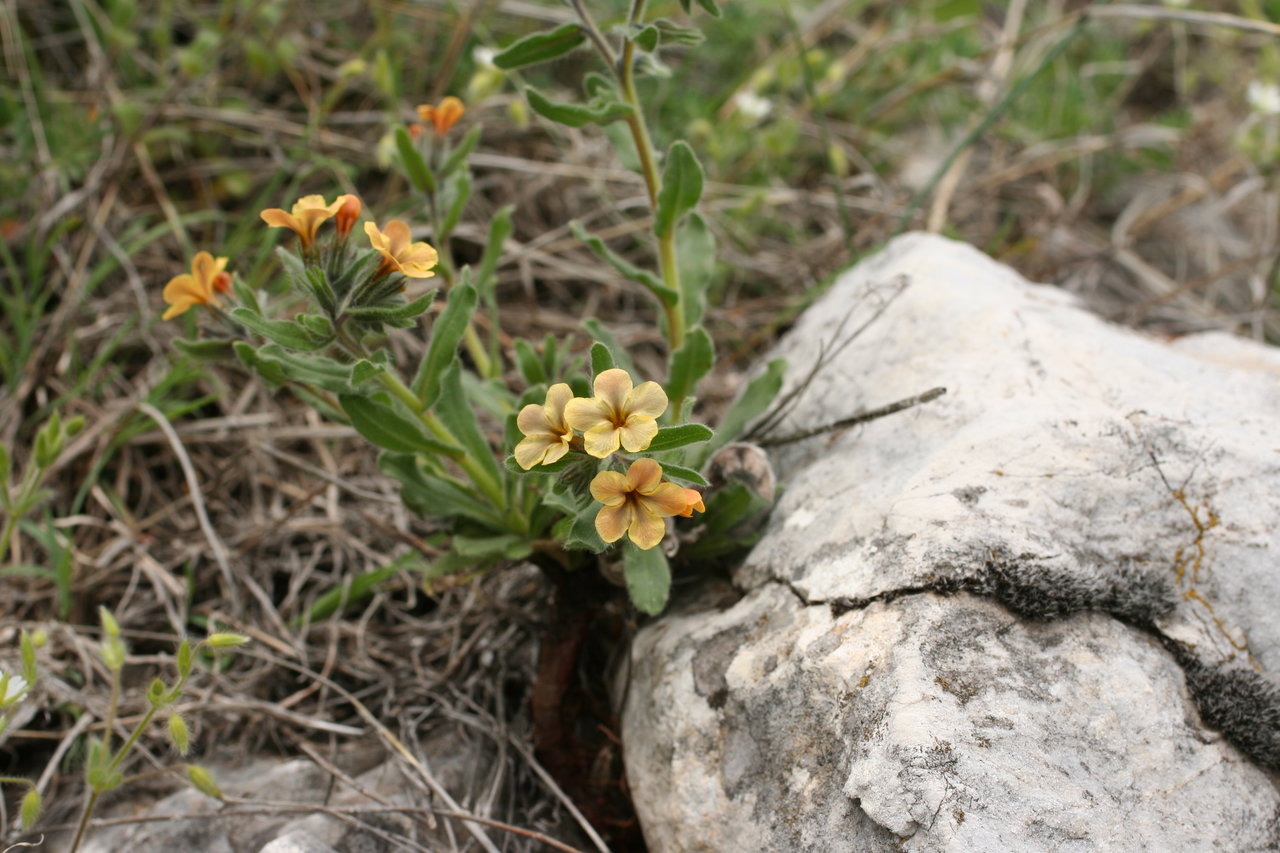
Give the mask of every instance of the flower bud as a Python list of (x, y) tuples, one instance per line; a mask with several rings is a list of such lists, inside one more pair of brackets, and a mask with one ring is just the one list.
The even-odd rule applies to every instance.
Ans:
[(20, 809), (20, 823), (24, 829), (30, 829), (38, 819), (42, 809), (42, 795), (33, 787), (23, 798)]
[(197, 765), (187, 765), (187, 776), (195, 788), (209, 796), (219, 800), (223, 799), (223, 793), (210, 772), (206, 769)]
[(207, 643), (214, 648), (228, 648), (242, 645), (249, 642), (250, 638), (243, 635), (226, 632), (221, 632), (210, 635), (207, 639)]
[(168, 729), (171, 740), (175, 748), (180, 754), (185, 756), (189, 752), (190, 744), (188, 726), (184, 718), (176, 713), (172, 713), (168, 720)]
[(346, 194), (341, 197), (342, 204), (335, 216), (336, 227), (339, 241), (345, 240), (360, 216), (362, 208), (360, 200), (354, 195)]

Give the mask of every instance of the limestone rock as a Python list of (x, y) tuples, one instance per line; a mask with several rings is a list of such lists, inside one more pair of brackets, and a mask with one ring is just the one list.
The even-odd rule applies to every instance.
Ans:
[(793, 389), (819, 360), (823, 366), (770, 437), (787, 437), (940, 385), (948, 392), (935, 401), (861, 426), (779, 446), (772, 456), (784, 492), (762, 539), (734, 578), (748, 595), (729, 610), (666, 616), (639, 633), (632, 656), (637, 663), (623, 722), (629, 780), (651, 851), (1259, 850), (1280, 848), (1280, 794), (1265, 766), (1280, 767), (1280, 570), (1280, 356), (1274, 350), (1217, 334), (1164, 342), (1106, 324), (1058, 289), (1030, 284), (970, 247), (927, 235), (908, 235), (849, 272), (800, 320), (779, 347)]

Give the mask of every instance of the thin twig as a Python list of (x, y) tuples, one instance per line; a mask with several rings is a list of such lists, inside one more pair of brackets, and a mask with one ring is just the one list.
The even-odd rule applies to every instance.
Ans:
[(945, 387), (935, 387), (923, 393), (902, 399), (878, 408), (861, 412), (852, 416), (844, 418), (827, 425), (803, 431), (779, 438), (761, 440), (757, 443), (763, 447), (768, 447), (797, 442), (821, 434), (843, 429), (887, 416), (935, 399), (946, 393)]
[(181, 466), (200, 526), (213, 552), (227, 586), (227, 593), (232, 604), (233, 612), (241, 612), (241, 601), (228, 558), (228, 551), (214, 529), (206, 511), (200, 486), (193, 466), (184, 446), (166, 416), (157, 408), (147, 402), (139, 402), (138, 409), (155, 421), (165, 435)]

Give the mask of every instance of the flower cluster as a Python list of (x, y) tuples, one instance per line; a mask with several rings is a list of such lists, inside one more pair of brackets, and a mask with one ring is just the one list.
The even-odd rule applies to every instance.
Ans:
[[(658, 383), (651, 381), (635, 386), (629, 373), (615, 367), (598, 373), (593, 384), (594, 397), (575, 399), (569, 386), (560, 382), (549, 389), (544, 405), (528, 404), (517, 415), (517, 426), (525, 437), (514, 449), (515, 461), (525, 470), (559, 461), (577, 447), (596, 458), (606, 459), (621, 449), (633, 454), (646, 450), (658, 432), (657, 420), (669, 406), (666, 393)], [(633, 461), (625, 474), (611, 470), (600, 471), (589, 486), (593, 497), (603, 505), (596, 517), (596, 528), (603, 541), (612, 544), (627, 534), (638, 547), (648, 550), (660, 542), (665, 532), (665, 518), (704, 510), (700, 492), (663, 480), (662, 466), (653, 459), (645, 458)]]
[[(291, 229), (297, 236), (303, 259), (318, 260), (320, 255), (317, 240), (321, 226), (330, 219), (334, 220), (337, 238), (332, 249), (338, 254), (362, 214), (362, 205), (358, 197), (350, 194), (340, 195), (330, 204), (322, 195), (314, 194), (301, 197), (289, 211), (275, 208), (262, 211), (260, 217), (268, 226)], [(391, 220), (381, 229), (373, 222), (366, 222), (364, 228), (371, 247), (381, 255), (381, 261), (373, 275), (375, 281), (397, 272), (408, 278), (430, 278), (439, 259), (436, 250), (424, 241), (413, 242), (409, 225), (401, 220)], [(227, 257), (214, 258), (209, 252), (201, 251), (193, 259), (191, 272), (175, 276), (165, 286), (163, 296), (169, 306), (162, 317), (166, 320), (181, 315), (197, 304), (217, 309), (222, 305), (217, 295), (228, 293), (232, 286), (231, 274), (226, 271)]]

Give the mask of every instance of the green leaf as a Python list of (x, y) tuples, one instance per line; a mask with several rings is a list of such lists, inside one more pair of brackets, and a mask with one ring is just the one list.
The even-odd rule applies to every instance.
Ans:
[(659, 545), (644, 551), (628, 541), (623, 548), (623, 570), (631, 600), (640, 611), (649, 615), (656, 615), (663, 609), (668, 599), (671, 582), (670, 568), (667, 559)]
[(368, 382), (387, 371), (387, 365), (373, 362), (367, 359), (361, 359), (351, 365), (350, 380), (354, 387)]
[(419, 453), (458, 456), (458, 450), (430, 436), (421, 422), (410, 414), (402, 404), (385, 395), (366, 397), (345, 394), (339, 396), (340, 405), (357, 431), (364, 437), (379, 447), (399, 453)]
[(696, 0), (702, 8), (714, 17), (720, 17), (721, 13), (719, 8), (715, 0)]
[(494, 558), (512, 560), (522, 559), (532, 553), (532, 546), (527, 537), (512, 533), (483, 537), (475, 537), (456, 535), (452, 538), (452, 546), (460, 556), (475, 560)]
[(528, 65), (552, 60), (569, 52), (582, 43), (586, 37), (581, 27), (576, 23), (566, 23), (552, 30), (532, 34), (520, 39), (495, 56), (493, 62), (500, 69), (509, 70)]
[(615, 99), (601, 98), (593, 99), (589, 104), (583, 105), (553, 101), (531, 86), (524, 90), (530, 106), (534, 111), (551, 120), (575, 128), (591, 124), (606, 124), (627, 118), (635, 111), (631, 106)]
[(706, 292), (712, 280), (715, 267), (715, 240), (703, 217), (696, 211), (692, 211), (676, 233), (676, 244), (679, 261), (681, 287), (686, 295), (683, 304), (685, 329), (692, 328), (701, 322), (706, 304)]
[(504, 522), (490, 507), (479, 499), (470, 490), (451, 481), (425, 471), (415, 455), (389, 452), (379, 454), (378, 467), (383, 473), (401, 483), (401, 498), (410, 510), (423, 517), (464, 517), (491, 528), (502, 529)]
[(659, 19), (653, 20), (653, 24), (660, 32), (660, 42), (665, 45), (696, 46), (704, 41), (704, 37), (701, 31), (695, 28), (679, 25), (667, 19)]
[(588, 233), (578, 220), (573, 220), (569, 223), (572, 232), (599, 257), (615, 268), (624, 278), (642, 284), (667, 305), (674, 306), (679, 302), (679, 293), (667, 286), (656, 276), (633, 265), (607, 247), (602, 239)]
[(571, 550), (586, 550), (595, 553), (601, 553), (609, 547), (600, 537), (595, 526), (595, 518), (600, 506), (592, 504), (576, 515), (567, 517), (562, 540), (566, 549)]
[(449, 182), (451, 191), (448, 203), (448, 210), (444, 222), (440, 225), (438, 241), (442, 242), (453, 232), (460, 220), (463, 210), (471, 195), (472, 189), (471, 176), (466, 172), (461, 172)]
[(658, 205), (654, 221), (654, 233), (661, 238), (670, 235), (677, 222), (697, 205), (703, 189), (703, 170), (689, 145), (682, 140), (676, 140), (669, 149), (665, 161), (661, 189), (658, 196)]
[(262, 337), (291, 349), (306, 352), (318, 351), (327, 344), (319, 342), (299, 323), (287, 320), (274, 321), (265, 319), (245, 308), (237, 307), (231, 311), (231, 317)]
[(436, 290), (432, 289), (410, 302), (403, 302), (387, 305), (355, 306), (348, 307), (345, 311), (345, 315), (363, 321), (391, 322), (411, 320), (427, 312), (436, 294)]
[(479, 462), (487, 471), (495, 483), (503, 483), (504, 479), (494, 456), (493, 451), (478, 424), (475, 410), (462, 384), (460, 363), (455, 359), (445, 371), (441, 379), (441, 390), (435, 405), (435, 411), (454, 438), (461, 444), (473, 461)]
[(612, 353), (607, 345), (596, 341), (592, 346), (590, 352), (593, 377), (598, 376), (603, 372), (615, 368), (615, 362)]
[(234, 352), (231, 340), (201, 340), (175, 339), (173, 343), (176, 349), (185, 355), (198, 361), (213, 362), (225, 361), (232, 357)]
[(232, 286), (233, 292), (237, 300), (244, 306), (257, 313), (261, 314), (261, 309), (254, 291), (239, 275), (233, 274), (232, 279)]
[(602, 343), (609, 348), (610, 352), (614, 354), (616, 365), (625, 370), (634, 377), (638, 375), (635, 366), (624, 348), (622, 348), (611, 332), (595, 317), (582, 320), (582, 325), (594, 341)]
[(436, 190), (436, 182), (424, 158), (405, 127), (401, 126), (395, 130), (395, 143), (406, 172), (412, 184), (419, 192), (432, 193)]
[(695, 470), (681, 466), (663, 462), (662, 466), (664, 474), (669, 479), (686, 482), (693, 485), (705, 487), (709, 485), (708, 481), (700, 474)]
[(495, 273), (506, 240), (511, 234), (513, 229), (512, 220), (514, 205), (506, 205), (498, 210), (491, 220), (488, 238), (474, 281), (474, 286), (492, 310), (496, 277)]
[(429, 409), (439, 397), (441, 385), (441, 377), (446, 366), (455, 360), (456, 351), (476, 307), (477, 295), (475, 289), (465, 282), (460, 282), (449, 294), (446, 306), (434, 325), (431, 340), (412, 385), (413, 392), (422, 400), (424, 409)]
[(337, 302), (336, 292), (330, 283), (327, 272), (319, 267), (311, 267), (306, 270), (306, 290), (312, 294), (320, 306), (327, 312), (331, 312), (336, 308)]
[(708, 441), (714, 437), (713, 431), (704, 425), (695, 423), (688, 423), (679, 425), (662, 427), (645, 450), (647, 452), (660, 452), (674, 449), (695, 443)]
[[(329, 589), (316, 598), (307, 612), (305, 618), (305, 623), (312, 623), (326, 619), (343, 608), (361, 604), (370, 597), (376, 589), (396, 575), (420, 562), (417, 554), (406, 554), (396, 559), (389, 565), (344, 578), (342, 584)], [(294, 628), (303, 623), (304, 619), (300, 617), (295, 619)]]
[(694, 452), (690, 461), (697, 467), (702, 467), (719, 448), (739, 437), (748, 424), (768, 409), (780, 391), (787, 364), (784, 359), (776, 359), (769, 362), (764, 372), (751, 380), (723, 417), (711, 442)]
[(659, 31), (656, 26), (650, 25), (641, 27), (637, 26), (629, 37), (630, 40), (643, 50), (647, 52), (652, 52), (657, 48), (660, 37)]
[(687, 331), (681, 347), (672, 353), (666, 391), (671, 400), (681, 400), (693, 394), (697, 382), (708, 373), (714, 364), (714, 350), (712, 341), (709, 335), (700, 325)]
[(534, 349), (533, 345), (521, 337), (515, 341), (515, 350), (517, 365), (526, 384), (531, 385), (538, 385), (549, 382), (543, 363)]
[(294, 288), (303, 292), (309, 292), (309, 284), (307, 280), (307, 269), (302, 260), (290, 250), (279, 246), (274, 249), (277, 258)]
[(241, 342), (236, 342), (236, 352), (244, 360), (246, 348), (252, 353), (250, 367), (257, 367), (265, 363), (276, 369), (263, 372), (267, 378), (278, 382), (272, 374), (281, 374), (291, 380), (340, 394), (351, 392), (351, 367), (328, 357), (316, 355), (302, 355), (293, 353), (274, 343), (265, 345), (255, 351)]
[(481, 135), (482, 125), (475, 125), (449, 154), (441, 168), (441, 177), (446, 179), (454, 173), (468, 158), (476, 146)]

